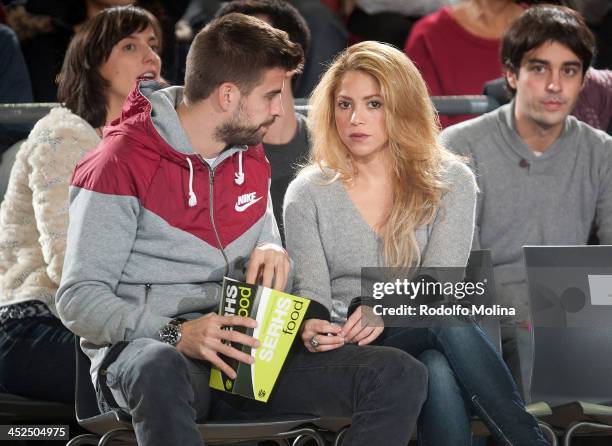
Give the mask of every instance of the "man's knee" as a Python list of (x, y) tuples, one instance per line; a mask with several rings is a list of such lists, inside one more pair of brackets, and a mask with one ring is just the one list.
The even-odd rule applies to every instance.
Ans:
[(457, 398), (462, 398), (461, 393), (457, 379), (446, 357), (440, 351), (433, 350), (427, 350), (420, 355), (418, 359), (427, 367), (428, 377), (428, 388), (430, 401), (439, 397), (443, 398), (446, 402), (457, 394)]
[(436, 350), (430, 349), (422, 353), (417, 359), (426, 366), (429, 380), (439, 380), (448, 378), (454, 376), (447, 359), (444, 354)]
[(380, 351), (379, 371), (378, 372), (381, 383), (388, 390), (393, 389), (393, 393), (399, 397), (405, 399), (411, 396), (413, 401), (417, 400), (422, 403), (426, 399), (428, 378), (427, 368), (420, 362), (407, 353), (395, 348), (378, 347)]
[[(188, 376), (186, 359), (182, 355), (175, 347), (158, 341), (146, 339), (139, 340), (133, 342), (118, 358), (117, 369), (124, 369), (116, 373), (118, 378), (123, 377), (125, 389), (132, 389), (136, 386), (155, 391), (154, 389), (170, 388), (178, 381), (188, 381)], [(112, 387), (114, 383), (109, 380), (108, 384)], [(109, 372), (115, 367), (111, 366)]]

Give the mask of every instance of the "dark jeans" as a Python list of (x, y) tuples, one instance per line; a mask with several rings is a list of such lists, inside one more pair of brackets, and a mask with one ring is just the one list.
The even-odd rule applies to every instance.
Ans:
[(428, 395), (418, 420), (418, 446), (434, 446), (441, 445), (468, 446), (472, 445), (471, 424), (471, 405), (466, 401), (452, 369), (443, 353), (436, 350), (431, 349), (423, 352), (418, 358), (427, 368), (428, 374)]
[[(428, 328), (387, 328), (376, 342), (381, 345), (395, 347), (417, 357), (427, 350), (433, 349), (443, 354), (453, 372), (466, 404), (463, 408), (454, 399), (452, 411), (458, 414), (458, 420), (465, 420), (465, 413), (468, 407), (483, 420), (497, 441), (501, 444), (509, 446), (524, 446), (547, 445), (534, 417), (527, 413), (522, 399), (506, 365), (477, 324), (457, 326), (435, 326)], [(440, 438), (447, 434), (446, 429), (439, 430), (439, 418), (448, 416), (449, 407), (445, 402), (443, 391), (432, 400), (424, 405), (424, 411), (419, 424), (423, 431), (421, 444), (429, 445), (448, 444), (459, 444), (449, 435), (455, 435), (449, 429), (447, 439)], [(446, 383), (441, 386), (450, 385), (450, 392), (455, 392), (446, 376)], [(461, 430), (455, 422), (453, 429), (460, 434)], [(431, 379), (437, 379), (433, 370)], [(435, 387), (435, 382), (430, 388)]]
[(64, 327), (59, 319), (52, 317), (33, 317), (29, 318), (11, 320), (0, 326), (0, 391), (43, 400), (61, 402), (74, 404), (75, 370), (75, 358), (74, 335)]
[(152, 339), (139, 339), (129, 343), (107, 370), (106, 381), (117, 404), (130, 413), (139, 445), (203, 445), (202, 439), (196, 427), (196, 421), (257, 419), (296, 414), (310, 414), (324, 416), (352, 417), (352, 424), (344, 439), (343, 444), (354, 446), (375, 444), (385, 439), (385, 446), (407, 446), (426, 394), (427, 378), (425, 367), (409, 355), (397, 349), (348, 345), (334, 351), (322, 353), (310, 353), (301, 345), (283, 369), (270, 399), (266, 404), (209, 389), (210, 368), (207, 362), (190, 359), (182, 355), (176, 348)]

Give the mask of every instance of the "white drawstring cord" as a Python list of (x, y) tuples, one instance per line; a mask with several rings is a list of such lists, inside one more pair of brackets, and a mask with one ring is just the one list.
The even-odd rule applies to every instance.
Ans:
[(188, 201), (189, 207), (193, 207), (197, 205), (197, 198), (193, 190), (193, 166), (191, 161), (189, 157), (186, 158), (190, 170), (189, 179), (189, 199)]
[(242, 151), (240, 151), (239, 154), (239, 172), (235, 174), (235, 183), (238, 185), (242, 185), (244, 182), (245, 177), (243, 172), (242, 159)]

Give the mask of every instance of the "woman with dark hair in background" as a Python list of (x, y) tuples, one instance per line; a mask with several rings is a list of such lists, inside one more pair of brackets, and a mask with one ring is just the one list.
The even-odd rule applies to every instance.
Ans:
[(140, 8), (129, 6), (104, 9), (86, 23), (70, 44), (63, 64), (59, 86), (59, 98), (66, 106), (55, 108), (37, 123), (18, 153), (11, 174), (5, 198), (0, 208), (0, 391), (52, 401), (72, 402), (74, 397), (74, 338), (57, 317), (54, 300), (62, 270), (68, 222), (68, 188), (72, 172), (78, 160), (97, 145), (101, 138), (103, 126), (120, 116), (122, 103), (140, 78), (160, 79), (161, 62), (158, 53), (161, 37), (159, 23), (152, 14)]
[[(31, 79), (34, 102), (58, 102), (58, 78), (64, 59), (65, 54), (71, 40), (90, 18), (102, 10), (110, 7), (134, 4), (151, 12), (161, 24), (165, 37), (173, 26), (169, 14), (179, 15), (182, 10), (184, 1), (163, 2), (159, 0), (29, 0), (7, 9), (9, 26), (14, 29), (18, 36)], [(172, 81), (175, 69), (168, 70), (169, 63), (174, 64), (174, 37), (170, 32), (170, 42), (166, 38), (163, 52), (166, 71), (163, 77)]]

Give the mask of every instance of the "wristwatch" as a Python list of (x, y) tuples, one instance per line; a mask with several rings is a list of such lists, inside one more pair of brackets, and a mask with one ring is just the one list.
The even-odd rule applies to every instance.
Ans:
[(181, 337), (181, 326), (187, 319), (178, 318), (172, 320), (166, 325), (159, 330), (159, 337), (162, 342), (175, 346), (180, 341)]

